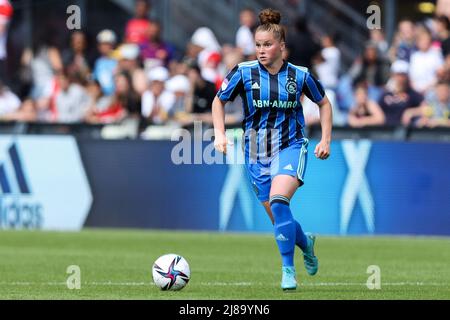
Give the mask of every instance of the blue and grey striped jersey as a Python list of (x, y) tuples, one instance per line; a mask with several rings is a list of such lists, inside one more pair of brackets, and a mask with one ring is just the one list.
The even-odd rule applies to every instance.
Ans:
[(307, 68), (301, 67), (285, 62), (278, 73), (274, 75), (270, 74), (264, 66), (256, 60), (238, 64), (225, 78), (220, 89), (217, 94), (218, 98), (223, 101), (233, 101), (238, 94), (242, 97), (244, 112), (243, 128), (245, 132), (246, 149), (248, 149), (248, 142), (253, 140), (251, 136), (255, 135), (257, 146), (256, 153), (268, 156), (283, 149), (303, 137), (304, 117), (300, 99), (303, 93), (315, 103), (320, 102), (325, 96), (324, 90), (321, 84), (309, 73)]

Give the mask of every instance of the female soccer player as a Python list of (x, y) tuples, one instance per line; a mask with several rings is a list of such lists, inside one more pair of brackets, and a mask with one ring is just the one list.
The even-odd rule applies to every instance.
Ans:
[(244, 129), (245, 161), (250, 180), (259, 199), (266, 210), (274, 226), (274, 234), (282, 260), (282, 275), (281, 286), (283, 290), (295, 290), (297, 286), (294, 258), (295, 245), (299, 246), (303, 253), (306, 270), (311, 275), (317, 274), (318, 260), (314, 253), (315, 238), (312, 234), (304, 233), (299, 223), (294, 219), (289, 206), (290, 200), (296, 191), (304, 182), (306, 163), (308, 140), (303, 134), (304, 120), (300, 98), (304, 94), (320, 106), (322, 137), (314, 152), (318, 159), (327, 159), (330, 154), (332, 119), (332, 108), (320, 83), (308, 72), (307, 68), (296, 66), (283, 60), (285, 49), (285, 31), (279, 24), (282, 16), (277, 10), (265, 9), (259, 14), (260, 25), (255, 32), (255, 39), (257, 60), (238, 64), (226, 77), (212, 105), (215, 139), (214, 143), (216, 150), (226, 153), (228, 141), (225, 134), (224, 119), (224, 106), (227, 101), (234, 100), (238, 94), (242, 97), (245, 118), (243, 122)]

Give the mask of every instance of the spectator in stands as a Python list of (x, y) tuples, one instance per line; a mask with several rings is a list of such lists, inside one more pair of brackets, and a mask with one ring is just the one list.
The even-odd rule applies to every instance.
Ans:
[(256, 59), (255, 51), (254, 32), (257, 26), (256, 15), (252, 8), (245, 8), (240, 11), (240, 26), (237, 32), (235, 37), (236, 47), (240, 50), (243, 55), (245, 60), (252, 60)]
[[(217, 91), (215, 85), (202, 77), (199, 67), (194, 62), (193, 64), (183, 63), (186, 68), (185, 72), (188, 75), (190, 91), (186, 92), (185, 103), (185, 107), (184, 111), (177, 114), (176, 119), (179, 123), (185, 126), (190, 126), (196, 121), (200, 121), (208, 125), (212, 125), (211, 105)], [(243, 113), (242, 102), (239, 96), (234, 101), (228, 102), (225, 106), (225, 123), (228, 125), (235, 125), (240, 124), (243, 118)], [(230, 48), (224, 47), (224, 61), (225, 73), (235, 67), (234, 66), (243, 61), (244, 57), (241, 50), (236, 48)]]
[(56, 122), (65, 123), (73, 123), (82, 122), (89, 107), (90, 102), (90, 98), (85, 88), (81, 84), (82, 82), (81, 75), (74, 71), (67, 69), (58, 75), (58, 80), (60, 89), (55, 96)]
[(41, 93), (42, 95), (34, 99), (36, 110), (36, 120), (39, 122), (54, 122), (57, 120), (56, 97), (61, 89), (59, 79), (59, 75), (64, 71), (55, 71), (55, 73), (43, 89)]
[(134, 44), (123, 44), (118, 48), (116, 57), (119, 61), (119, 63), (117, 72), (124, 72), (128, 73), (131, 77), (133, 90), (137, 92), (140, 97), (145, 91), (147, 87), (146, 85), (147, 79), (145, 72), (141, 65), (139, 58), (139, 49), (138, 45)]
[(4, 118), (13, 113), (16, 113), (19, 109), (21, 105), (21, 101), (20, 100), (9, 88), (5, 86), (1, 79), (0, 80), (0, 120), (4, 120), (6, 119)]
[(389, 45), (388, 44), (385, 38), (385, 35), (382, 29), (374, 29), (370, 30), (370, 38), (369, 42), (377, 48), (378, 54), (379, 57), (384, 60), (388, 58)]
[(403, 125), (407, 126), (411, 125), (419, 127), (438, 127), (436, 126), (445, 127), (450, 127), (450, 90), (449, 83), (441, 81), (433, 89), (426, 94), (424, 101), (419, 108), (412, 108), (405, 110), (402, 119)]
[(167, 69), (161, 66), (160, 67), (156, 67), (150, 70), (148, 74), (148, 78), (149, 88), (144, 93), (142, 97), (141, 110), (142, 116), (148, 124), (154, 124), (158, 125), (165, 124), (168, 120), (176, 99), (174, 93), (165, 89), (165, 83), (169, 78), (169, 73)]
[(437, 70), (437, 74), (438, 82), (442, 81), (445, 82), (450, 82), (450, 53), (446, 55), (443, 65)]
[(170, 75), (177, 75), (181, 74), (187, 76), (187, 74), (189, 69), (189, 65), (193, 64), (192, 60), (184, 56), (183, 60), (179, 61), (177, 60), (173, 60), (170, 64), (168, 69)]
[(312, 62), (313, 58), (319, 54), (321, 50), (321, 46), (314, 38), (308, 28), (306, 18), (304, 17), (297, 17), (295, 21), (294, 28), (287, 33), (287, 38), (288, 38), (286, 42), (288, 46), (289, 55), (289, 59), (293, 64), (306, 67), (310, 69), (312, 68)]
[(100, 83), (96, 80), (90, 80), (86, 86), (86, 90), (90, 98), (89, 107), (87, 112), (85, 113), (88, 118), (93, 114), (98, 114), (108, 109), (111, 104), (112, 104), (113, 96), (106, 96), (103, 92)]
[(114, 32), (110, 30), (106, 29), (97, 34), (98, 50), (101, 56), (96, 60), (94, 66), (93, 75), (94, 79), (99, 82), (105, 95), (111, 95), (115, 92), (114, 81), (114, 75), (117, 70), (118, 65), (118, 61), (112, 56), (116, 42), (116, 36)]
[(42, 34), (33, 39), (33, 47), (25, 49), (22, 55), (21, 62), (23, 70), (30, 75), (31, 87), (30, 97), (38, 103), (40, 109), (44, 109), (48, 108), (49, 99), (56, 89), (55, 86), (55, 75), (63, 71), (63, 64), (59, 50), (57, 48), (48, 34)]
[(450, 0), (437, 0), (436, 7), (436, 14), (439, 15), (443, 15), (450, 19)]
[(140, 48), (140, 55), (147, 73), (152, 68), (158, 66), (163, 66), (168, 68), (170, 62), (173, 58), (174, 54), (174, 49), (167, 43), (162, 39), (162, 33), (161, 24), (156, 21), (152, 21), (148, 29), (146, 41), (141, 43), (139, 46)]
[(115, 76), (115, 91), (110, 104), (106, 109), (102, 110), (91, 109), (86, 118), (86, 121), (90, 123), (101, 123), (105, 124), (110, 123), (116, 123), (121, 121), (131, 112), (138, 110), (139, 102), (137, 95), (132, 88), (130, 75), (125, 72), (121, 72)]
[(355, 104), (350, 111), (348, 117), (348, 122), (349, 126), (358, 128), (359, 127), (372, 126), (383, 125), (385, 121), (383, 112), (377, 102), (369, 99), (368, 90), (365, 84), (361, 83), (362, 84), (357, 85), (355, 90), (354, 97)]
[(191, 103), (191, 99), (188, 97), (191, 97), (192, 89), (191, 84), (187, 76), (182, 74), (178, 74), (166, 81), (165, 86), (166, 90), (174, 95), (174, 102), (169, 112), (169, 116), (177, 122), (181, 126), (189, 124), (192, 122), (191, 116), (185, 111), (188, 109), (188, 104)]
[(194, 47), (193, 52), (198, 52), (195, 63), (199, 66), (201, 73), (202, 78), (210, 82), (215, 84), (217, 89), (220, 87), (222, 79), (220, 73), (219, 68), (219, 64), (221, 60), (221, 47), (218, 42), (212, 30), (206, 27), (202, 27), (197, 29), (194, 33), (191, 38), (191, 43)]
[(15, 109), (14, 111), (4, 114), (0, 114), (0, 120), (5, 121), (29, 122), (35, 122), (36, 120), (37, 115), (34, 102), (30, 99), (26, 99), (21, 105), (19, 109)]
[(411, 20), (406, 19), (399, 21), (397, 32), (394, 38), (393, 44), (389, 50), (389, 56), (391, 61), (400, 60), (404, 60), (408, 62), (413, 52), (416, 51), (415, 37), (416, 33), (416, 28)]
[(396, 34), (394, 38), (393, 44), (389, 51), (390, 61), (400, 60), (404, 60), (409, 62), (411, 54), (416, 50), (415, 43), (415, 25), (411, 20), (407, 19), (402, 19), (398, 24), (398, 29)]
[(82, 78), (84, 82), (87, 81), (90, 75), (90, 60), (88, 56), (87, 49), (87, 44), (86, 35), (81, 31), (76, 31), (71, 34), (70, 41), (70, 47), (62, 52), (62, 60), (65, 67), (70, 74), (77, 73)]
[(147, 34), (149, 29), (151, 25), (151, 20), (149, 19), (149, 15), (151, 10), (151, 6), (149, 0), (135, 0), (135, 17), (130, 20), (127, 24), (125, 30), (125, 43), (132, 43), (140, 45), (146, 42), (148, 37)]
[(139, 117), (141, 113), (141, 97), (137, 91), (133, 87), (132, 82), (132, 78), (130, 73), (125, 71), (121, 71), (116, 77), (116, 86), (119, 86), (116, 91), (116, 99), (122, 106), (125, 110), (128, 117)]
[(444, 16), (437, 16), (435, 19), (435, 30), (437, 34), (437, 40), (439, 41), (442, 52), (442, 53), (444, 57), (450, 54), (450, 21), (448, 17)]
[(212, 103), (215, 97), (217, 92), (215, 84), (203, 78), (199, 67), (194, 65), (195, 66), (191, 66), (188, 72), (188, 77), (191, 83), (192, 91), (192, 103), (188, 107), (188, 113), (191, 113), (194, 121), (204, 121), (212, 124), (212, 118), (211, 109)]
[(8, 79), (7, 74), (7, 45), (6, 47), (7, 41), (8, 27), (13, 15), (13, 8), (9, 1), (5, 0), (0, 0), (0, 81), (7, 83)]
[(430, 31), (425, 28), (421, 28), (417, 36), (416, 45), (418, 50), (411, 55), (410, 60), (410, 70), (409, 74), (412, 88), (417, 91), (423, 94), (437, 83), (437, 75), (436, 73), (443, 64), (443, 58), (440, 49), (432, 48), (432, 37)]
[(23, 74), (28, 74), (26, 81), (30, 81), (31, 92), (26, 94), (33, 100), (36, 110), (36, 120), (44, 122), (52, 122), (56, 121), (56, 113), (55, 98), (60, 89), (58, 75), (63, 72), (63, 64), (60, 52), (56, 46), (53, 38), (44, 29), (43, 32), (35, 38), (33, 40), (32, 48), (26, 48), (22, 55), (21, 61)]
[(419, 107), (423, 100), (423, 96), (419, 93), (415, 91), (410, 87), (408, 75), (409, 71), (409, 63), (403, 60), (396, 60), (391, 67), (391, 77), (386, 86), (387, 89), (380, 99), (379, 104), (383, 111), (385, 116), (385, 125), (392, 126), (396, 126), (401, 124), (401, 119), (404, 111), (409, 108)]
[[(341, 54), (339, 49), (335, 45), (334, 36), (326, 35), (321, 38), (322, 48), (321, 53), (312, 60), (314, 65), (312, 71), (316, 73), (325, 90), (325, 93), (329, 100), (333, 108), (333, 125), (344, 125), (346, 121), (346, 115), (340, 109), (337, 102), (337, 91), (339, 83), (339, 77), (341, 61)], [(310, 107), (314, 109), (314, 106)]]
[(321, 40), (322, 45), (322, 49), (319, 56), (315, 61), (315, 70), (318, 76), (318, 77), (325, 89), (336, 90), (338, 83), (340, 67), (341, 58), (341, 54), (339, 49), (335, 46), (334, 37), (330, 35), (324, 35)]
[(387, 63), (380, 57), (376, 46), (371, 43), (366, 45), (362, 59), (357, 59), (353, 65), (350, 71), (355, 83), (359, 83), (363, 82), (367, 85), (369, 97), (371, 100), (378, 101), (382, 93), (383, 88), (389, 77), (389, 71)]
[(196, 65), (190, 65), (187, 72), (190, 85), (190, 89), (185, 98), (186, 100), (184, 113), (179, 113), (176, 119), (183, 125), (188, 126), (192, 125), (196, 121), (200, 121), (206, 124), (212, 124), (211, 106), (217, 92), (215, 84), (204, 79), (201, 74), (200, 68)]

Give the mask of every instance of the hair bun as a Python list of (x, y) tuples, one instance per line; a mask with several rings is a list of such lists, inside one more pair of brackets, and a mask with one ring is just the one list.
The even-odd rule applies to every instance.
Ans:
[(259, 17), (261, 25), (268, 24), (279, 24), (281, 20), (281, 14), (279, 11), (272, 9), (265, 9), (260, 12)]

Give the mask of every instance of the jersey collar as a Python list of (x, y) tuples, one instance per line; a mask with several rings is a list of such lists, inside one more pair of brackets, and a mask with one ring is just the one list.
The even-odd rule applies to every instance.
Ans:
[[(283, 63), (280, 69), (277, 74), (278, 74), (287, 69), (288, 62), (285, 60), (283, 60)], [(261, 64), (258, 60), (258, 63), (261, 69), (270, 74), (272, 74)]]

